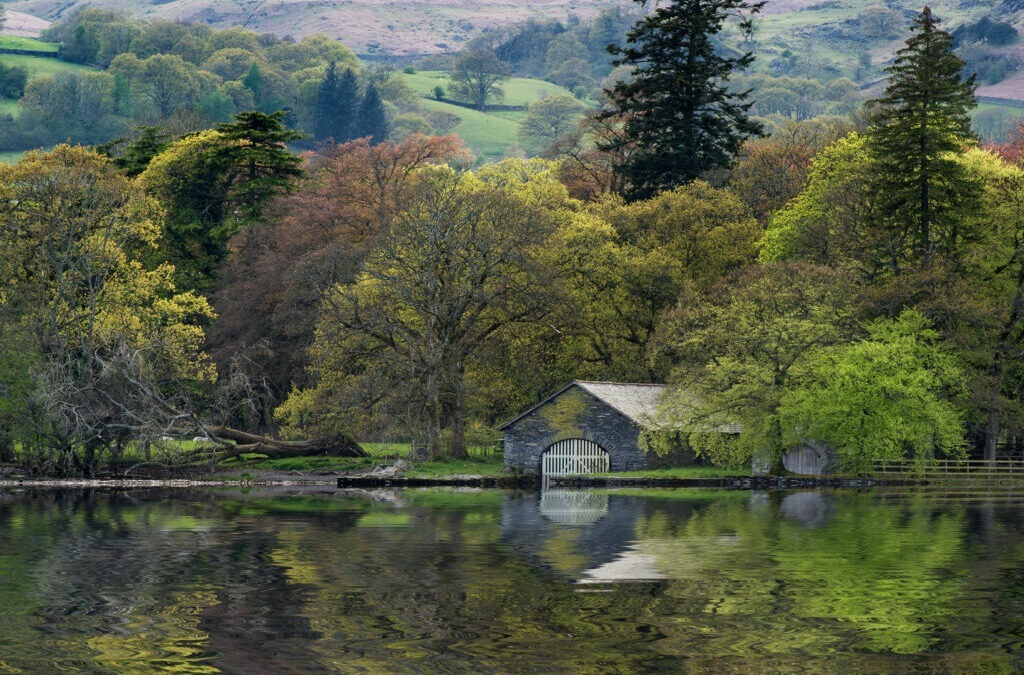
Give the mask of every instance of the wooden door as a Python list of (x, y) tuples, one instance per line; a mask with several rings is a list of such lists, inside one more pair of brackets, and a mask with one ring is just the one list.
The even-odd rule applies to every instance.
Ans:
[(601, 473), (609, 472), (610, 461), (608, 453), (594, 442), (582, 439), (567, 439), (555, 443), (542, 454), (542, 476), (568, 476)]

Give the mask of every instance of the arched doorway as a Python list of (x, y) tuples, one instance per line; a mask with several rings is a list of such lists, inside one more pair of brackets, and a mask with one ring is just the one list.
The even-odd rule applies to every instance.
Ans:
[(608, 452), (592, 441), (578, 438), (572, 438), (559, 441), (551, 445), (542, 455), (542, 475), (546, 477), (555, 476), (567, 476), (609, 472), (610, 462)]

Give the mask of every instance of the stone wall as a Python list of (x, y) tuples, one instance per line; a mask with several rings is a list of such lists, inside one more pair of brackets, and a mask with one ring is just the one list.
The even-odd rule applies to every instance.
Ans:
[(555, 442), (572, 438), (580, 438), (594, 442), (609, 453), (611, 471), (631, 471), (645, 469), (647, 462), (647, 453), (638, 446), (639, 429), (634, 422), (575, 385), (515, 422), (505, 429), (504, 444), (504, 459), (506, 468), (517, 468), (529, 474), (540, 474), (542, 453)]

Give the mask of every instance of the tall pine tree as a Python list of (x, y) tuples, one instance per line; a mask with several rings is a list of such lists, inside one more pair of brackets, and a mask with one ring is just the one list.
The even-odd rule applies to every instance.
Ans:
[[(761, 134), (761, 125), (748, 118), (747, 92), (730, 91), (726, 85), (731, 74), (747, 68), (755, 57), (749, 52), (733, 57), (718, 50), (715, 38), (727, 21), (736, 20), (741, 31), (751, 32), (751, 16), (765, 4), (746, 0), (671, 0), (632, 26), (625, 47), (609, 46), (609, 51), (618, 58), (612, 63), (634, 67), (634, 80), (618, 83), (608, 93), (612, 107), (603, 114), (604, 119), (622, 119), (622, 134), (604, 149), (615, 150), (628, 145), (635, 147), (627, 162), (616, 168), (624, 177), (629, 198), (647, 198), (662, 190), (688, 183), (709, 169), (730, 164), (746, 138)], [(633, 0), (643, 6), (647, 0)]]
[(370, 137), (372, 145), (376, 145), (386, 140), (388, 133), (388, 123), (382, 100), (375, 85), (370, 83), (367, 88), (359, 108), (356, 120), (356, 130), (353, 135), (357, 137)]
[(328, 66), (323, 80), (317, 90), (314, 126), (314, 137), (321, 141), (331, 140), (340, 143), (353, 139), (354, 117), (358, 111), (359, 97), (358, 83), (354, 73), (349, 68), (339, 75), (335, 62), (331, 62)]
[(897, 270), (908, 257), (926, 264), (936, 255), (952, 251), (958, 244), (960, 215), (980, 197), (980, 187), (970, 180), (954, 156), (976, 141), (967, 112), (975, 105), (973, 75), (965, 79), (962, 70), (965, 63), (953, 53), (953, 37), (939, 28), (930, 8), (926, 7), (914, 22), (911, 36), (888, 69), (889, 83), (883, 97), (873, 102), (869, 140), (874, 162), (875, 190), (880, 216), (903, 245), (893, 252), (892, 264)]
[(322, 141), (331, 137), (332, 133), (331, 123), (335, 115), (333, 108), (339, 84), (339, 77), (336, 63), (332, 61), (327, 67), (324, 78), (318, 86), (316, 96), (313, 134), (316, 139)]

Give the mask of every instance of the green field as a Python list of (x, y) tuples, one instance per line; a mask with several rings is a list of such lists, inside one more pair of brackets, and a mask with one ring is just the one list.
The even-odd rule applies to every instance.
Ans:
[(459, 122), (453, 132), (464, 140), (474, 154), (484, 161), (495, 161), (503, 158), (508, 148), (516, 142), (518, 131), (518, 121), (516, 120), (485, 113), (425, 98), (422, 103), (425, 108), (441, 111), (459, 117)]
[(58, 72), (68, 71), (79, 72), (94, 72), (95, 69), (82, 65), (65, 62), (55, 58), (22, 55), (0, 54), (0, 61), (8, 66), (22, 66), (28, 70), (30, 78), (41, 76), (53, 75)]
[[(500, 84), (506, 95), (500, 103), (504, 105), (526, 106), (533, 102), (543, 98), (555, 95), (573, 95), (567, 89), (543, 80), (524, 78), (509, 78)], [(432, 97), (436, 86), (440, 85), (448, 92), (451, 84), (448, 73), (440, 71), (420, 71), (413, 73), (401, 73), (400, 76), (404, 82), (420, 95)]]
[(1009, 140), (1016, 128), (1018, 121), (1024, 121), (1024, 107), (987, 103), (979, 103), (971, 113), (972, 123), (975, 131), (983, 142), (1001, 143)]
[(31, 38), (18, 36), (4, 35), (0, 37), (0, 49), (11, 49), (26, 50), (51, 53), (55, 54), (59, 52), (59, 44), (55, 43), (45, 42)]
[[(413, 73), (400, 73), (401, 79), (415, 91), (425, 97), (422, 103), (425, 108), (443, 112), (456, 116), (460, 121), (453, 131), (465, 141), (475, 155), (482, 161), (494, 161), (502, 159), (508, 149), (516, 143), (518, 134), (518, 125), (525, 112), (519, 111), (490, 111), (484, 113), (464, 107), (438, 101), (433, 98), (435, 87), (442, 86), (447, 93), (451, 83), (447, 73), (439, 71), (420, 71)], [(567, 89), (542, 80), (523, 78), (510, 78), (501, 83), (505, 93), (502, 105), (526, 106), (540, 99), (555, 95), (572, 95)]]

